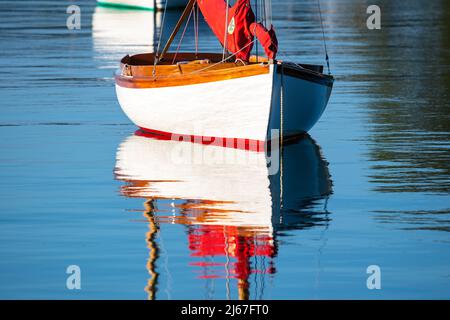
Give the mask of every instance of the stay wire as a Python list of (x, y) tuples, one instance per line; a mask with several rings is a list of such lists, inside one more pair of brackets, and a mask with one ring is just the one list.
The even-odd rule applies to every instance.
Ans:
[(328, 74), (331, 74), (330, 70), (329, 59), (326, 42), (324, 30), (322, 15), (321, 9), (320, 0), (317, 0), (318, 7), (320, 19), (322, 33), (324, 46), (326, 57), (327, 68), (328, 70)]
[(159, 53), (162, 37), (163, 32), (165, 23), (165, 18), (167, 9), (167, 5), (168, 1), (166, 0), (165, 2), (162, 20), (160, 33), (159, 35), (159, 39), (157, 48), (156, 53), (154, 60), (153, 72), (152, 73), (154, 77), (156, 73), (156, 66), (159, 61)]

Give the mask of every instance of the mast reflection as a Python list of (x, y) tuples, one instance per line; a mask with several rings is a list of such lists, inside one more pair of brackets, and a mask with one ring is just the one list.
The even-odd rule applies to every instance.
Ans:
[(153, 200), (149, 200), (144, 203), (145, 209), (144, 215), (148, 220), (149, 226), (149, 230), (146, 235), (147, 246), (149, 250), (149, 258), (147, 262), (147, 269), (150, 275), (151, 276), (145, 289), (148, 294), (148, 300), (154, 300), (156, 296), (156, 286), (158, 279), (159, 274), (156, 270), (156, 261), (159, 256), (159, 251), (158, 247), (155, 242), (155, 238), (159, 228), (158, 227), (156, 221), (155, 221)]
[[(158, 280), (156, 264), (159, 253), (155, 238), (162, 223), (186, 225), (189, 250), (194, 262), (189, 264), (199, 270), (199, 278), (207, 282), (216, 279), (226, 279), (226, 297), (231, 298), (230, 285), (236, 285), (239, 299), (264, 296), (264, 277), (276, 274), (275, 261), (278, 252), (277, 231), (308, 228), (329, 224), (328, 214), (322, 204), (332, 191), (332, 185), (326, 162), (320, 154), (320, 148), (309, 136), (283, 147), (280, 169), (271, 176), (266, 163), (266, 154), (259, 152), (157, 139), (134, 135), (127, 138), (118, 148), (115, 173), (117, 179), (127, 182), (120, 190), (125, 197), (146, 198), (144, 215), (150, 225), (146, 237), (149, 253), (147, 267), (150, 277), (146, 289), (149, 299), (156, 299)], [(255, 284), (251, 284), (251, 277), (255, 278)], [(261, 278), (260, 283), (256, 282), (257, 277)]]

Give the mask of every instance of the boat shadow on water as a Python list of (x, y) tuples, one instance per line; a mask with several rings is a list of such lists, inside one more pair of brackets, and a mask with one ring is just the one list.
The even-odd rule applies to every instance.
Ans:
[[(147, 268), (150, 275), (146, 289), (149, 299), (156, 299), (159, 274), (156, 267), (160, 251), (157, 239), (163, 223), (184, 225), (187, 230), (187, 241), (192, 261), (189, 265), (199, 271), (199, 277), (207, 282), (216, 279), (226, 279), (226, 297), (230, 299), (230, 282), (235, 281), (239, 299), (263, 297), (265, 280), (258, 280), (276, 274), (275, 260), (279, 249), (279, 239), (292, 230), (320, 227), (326, 230), (330, 220), (325, 204), (332, 191), (332, 183), (327, 164), (322, 155), (320, 148), (309, 135), (288, 144), (284, 144), (279, 153), (272, 151), (272, 156), (277, 155), (279, 162), (273, 171), (267, 163), (268, 153), (247, 150), (145, 137), (136, 134), (129, 137), (119, 146), (116, 157), (115, 177), (125, 183), (121, 188), (121, 194), (127, 197), (144, 199), (144, 216), (149, 228), (146, 237), (149, 253)], [(262, 283), (251, 288), (252, 277)]]

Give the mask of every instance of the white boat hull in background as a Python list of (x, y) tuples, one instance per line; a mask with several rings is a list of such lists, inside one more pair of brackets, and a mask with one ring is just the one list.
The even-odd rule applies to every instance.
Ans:
[(154, 51), (156, 47), (156, 41), (155, 37), (156, 31), (161, 26), (162, 12), (154, 12), (142, 10), (118, 10), (99, 6), (95, 8), (92, 21), (92, 34), (94, 50), (97, 53), (96, 58), (110, 60), (115, 62), (127, 53), (150, 52)]
[(246, 139), (261, 141), (265, 141), (271, 138), (272, 129), (281, 129), (285, 137), (299, 135), (309, 131), (321, 116), (326, 106), (331, 93), (331, 86), (321, 84), (278, 72), (279, 64), (271, 64), (269, 73), (261, 75), (249, 76), (235, 79), (188, 85), (157, 88), (131, 88), (123, 87), (116, 83), (116, 90), (119, 102), (124, 112), (136, 125), (145, 130), (184, 135)]
[(187, 0), (97, 0), (98, 4), (103, 6), (112, 7), (131, 9), (150, 10), (163, 10), (165, 6), (165, 2), (167, 1), (167, 9), (178, 8), (182, 8), (187, 5)]

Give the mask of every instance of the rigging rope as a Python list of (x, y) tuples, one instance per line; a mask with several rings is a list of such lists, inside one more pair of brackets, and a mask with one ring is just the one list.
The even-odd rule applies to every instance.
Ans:
[(233, 57), (240, 52), (250, 45), (252, 45), (255, 41), (254, 39), (253, 41), (249, 43), (238, 51), (232, 54), (218, 62), (201, 69), (194, 71), (190, 73), (189, 74), (189, 75), (193, 74), (209, 69), (226, 61)]
[(197, 57), (198, 52), (199, 34), (199, 7), (197, 3), (195, 3), (194, 22), (195, 43), (195, 51)]
[(226, 4), (227, 10), (226, 8), (225, 25), (224, 40), (223, 51), (223, 55), (222, 59), (225, 59), (225, 55), (227, 50), (227, 46), (228, 24), (229, 4), (229, 0), (226, 0)]
[(165, 1), (165, 2), (162, 20), (161, 29), (160, 31), (158, 44), (155, 57), (154, 58), (154, 64), (152, 73), (153, 77), (155, 76), (156, 72), (156, 66), (159, 61), (159, 53), (162, 36), (164, 28), (166, 11), (167, 11), (167, 6), (168, 0)]
[(272, 11), (271, 13), (272, 7), (271, 0), (264, 0), (265, 16), (266, 27), (269, 28), (272, 24), (272, 19), (271, 21), (272, 15)]
[[(256, 2), (255, 6), (256, 10), (255, 14), (256, 14), (255, 22), (257, 23), (259, 22), (258, 19), (258, 0), (255, 0)], [(256, 61), (258, 64), (258, 39), (259, 38), (255, 37), (256, 41)], [(255, 23), (254, 34), (256, 34), (256, 25)]]
[(284, 76), (283, 78), (284, 70), (282, 62), (280, 66), (281, 70), (280, 81), (281, 82), (280, 89), (280, 137), (279, 154), (280, 160), (279, 164), (280, 168), (280, 174), (279, 178), (280, 188), (280, 213), (279, 222), (283, 224), (283, 157), (284, 123), (284, 112), (283, 108), (284, 88)]
[(266, 0), (262, 0), (261, 3), (262, 18), (262, 21), (265, 27), (268, 28), (267, 25), (266, 7)]
[[(190, 21), (190, 19), (193, 13), (193, 11), (195, 16), (195, 12), (193, 7), (190, 13), (186, 23), (182, 34), (175, 53), (174, 56), (173, 61), (172, 59), (172, 64), (174, 64), (178, 53), (181, 45), (181, 43), (183, 39)], [(195, 17), (194, 18), (195, 20)]]
[(328, 74), (331, 74), (330, 70), (329, 59), (326, 42), (325, 37), (324, 29), (323, 24), (321, 9), (320, 0), (317, 0), (318, 7), (319, 11), (321, 26), (322, 33), (324, 46), (326, 57), (327, 68), (328, 70)]

